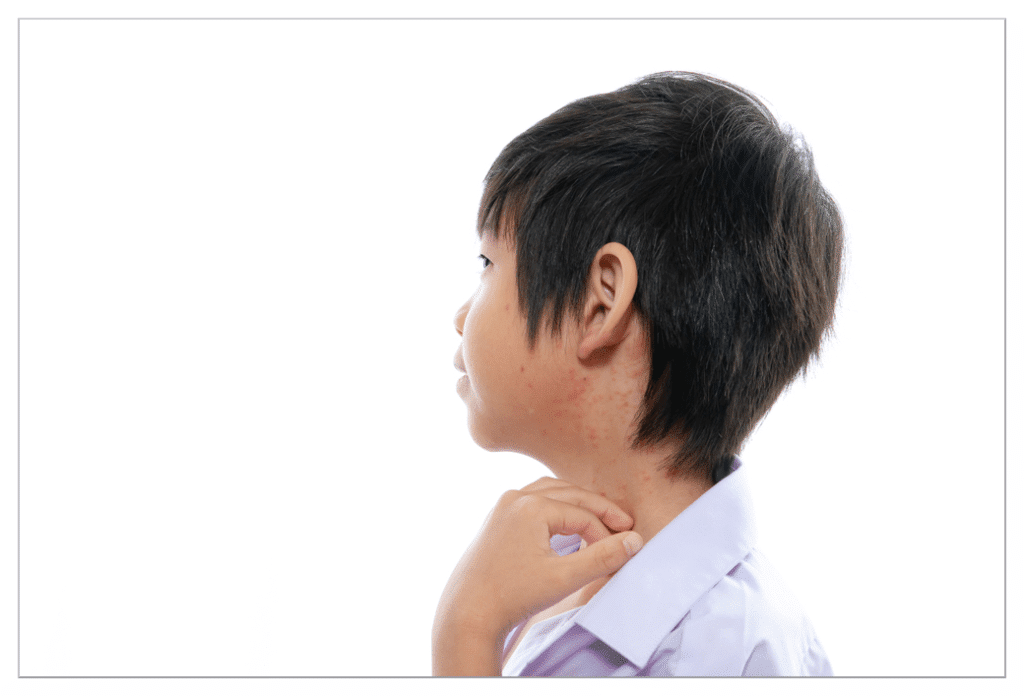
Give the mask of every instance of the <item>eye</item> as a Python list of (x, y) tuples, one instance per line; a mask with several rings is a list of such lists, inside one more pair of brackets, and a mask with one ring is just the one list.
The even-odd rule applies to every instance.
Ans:
[(491, 265), (491, 261), (485, 256), (481, 254), (478, 258), (480, 258), (483, 262), (483, 268), (486, 269), (487, 267)]

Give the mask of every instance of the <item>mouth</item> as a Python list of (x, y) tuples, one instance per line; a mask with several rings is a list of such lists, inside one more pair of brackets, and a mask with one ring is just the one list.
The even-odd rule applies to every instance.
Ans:
[(456, 370), (464, 374), (466, 373), (466, 369), (462, 359), (461, 350), (456, 353), (453, 364)]

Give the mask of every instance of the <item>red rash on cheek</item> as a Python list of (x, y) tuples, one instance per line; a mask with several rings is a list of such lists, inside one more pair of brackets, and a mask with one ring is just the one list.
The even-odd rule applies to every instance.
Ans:
[(583, 385), (577, 385), (570, 390), (566, 396), (566, 401), (574, 401), (578, 399), (586, 391), (586, 387)]

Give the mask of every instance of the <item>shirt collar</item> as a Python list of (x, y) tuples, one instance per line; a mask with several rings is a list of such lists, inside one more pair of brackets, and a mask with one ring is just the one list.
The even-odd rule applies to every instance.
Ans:
[(752, 504), (746, 474), (737, 457), (732, 466), (732, 472), (690, 505), (649, 541), (575, 616), (574, 621), (638, 667), (646, 665), (657, 646), (688, 612), (693, 603), (715, 585), (754, 548), (755, 536)]

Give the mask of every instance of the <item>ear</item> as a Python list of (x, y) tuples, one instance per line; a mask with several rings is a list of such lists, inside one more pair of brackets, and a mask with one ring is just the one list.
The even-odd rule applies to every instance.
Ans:
[(637, 285), (637, 270), (634, 256), (623, 244), (614, 242), (603, 245), (594, 257), (588, 277), (588, 289), (585, 304), (583, 327), (584, 332), (578, 348), (578, 359), (587, 360), (598, 350), (615, 346), (627, 336), (633, 314), (632, 305)]

